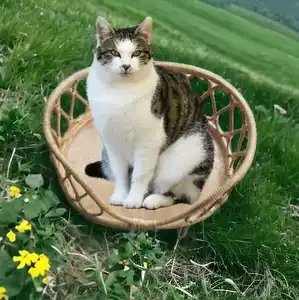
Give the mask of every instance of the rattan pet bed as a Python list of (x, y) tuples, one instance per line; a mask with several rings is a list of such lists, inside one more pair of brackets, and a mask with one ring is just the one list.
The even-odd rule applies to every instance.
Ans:
[(204, 220), (208, 217), (227, 200), (229, 194), (235, 185), (239, 183), (249, 169), (254, 157), (256, 145), (256, 127), (253, 115), (247, 103), (237, 89), (220, 77), (213, 73), (193, 66), (175, 63), (163, 62), (155, 62), (174, 71), (185, 78), (188, 85), (200, 93), (200, 101), (204, 101), (207, 116), (209, 120), (209, 129), (213, 136), (216, 149), (216, 159), (213, 170), (204, 188), (199, 200), (192, 205), (181, 203), (168, 207), (155, 210), (139, 209), (129, 209), (119, 206), (113, 206), (108, 203), (108, 199), (113, 191), (113, 184), (102, 179), (89, 177), (84, 172), (86, 165), (100, 159), (101, 142), (93, 124), (88, 102), (84, 96), (85, 90), (83, 86), (88, 73), (88, 68), (80, 71), (62, 81), (52, 93), (46, 103), (44, 115), (44, 133), (51, 152), (51, 158), (56, 169), (60, 183), (71, 205), (90, 220), (111, 227), (123, 229), (158, 229), (183, 228)]

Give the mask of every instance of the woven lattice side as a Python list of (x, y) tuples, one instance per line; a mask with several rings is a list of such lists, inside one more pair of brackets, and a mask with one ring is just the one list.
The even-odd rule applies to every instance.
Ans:
[[(85, 82), (85, 80), (77, 80), (72, 84), (71, 88), (67, 88), (56, 100), (52, 111), (51, 126), (51, 131), (54, 138), (59, 149), (63, 149), (65, 135), (79, 122), (82, 115), (89, 111), (88, 101), (82, 96), (78, 90), (79, 85), (82, 90), (85, 88), (84, 84), (80, 85), (80, 83)], [(69, 199), (81, 208), (80, 209), (86, 214), (93, 216), (100, 216), (103, 212), (101, 207), (96, 201), (91, 209), (86, 211), (86, 205), (84, 205), (84, 201), (88, 198), (88, 193), (82, 186), (79, 181), (75, 179), (71, 172), (66, 170), (63, 164), (59, 163), (54, 157), (57, 168), (59, 171), (58, 175), (62, 186), (67, 187)]]
[(218, 135), (222, 138), (227, 150), (229, 163), (228, 172), (229, 176), (233, 174), (242, 162), (246, 154), (247, 149), (248, 127), (248, 121), (242, 107), (240, 107), (239, 103), (227, 89), (211, 80), (197, 74), (184, 74), (180, 73), (180, 78), (183, 74), (185, 78), (186, 85), (194, 90), (199, 96), (199, 102), (204, 105), (205, 113), (209, 121), (211, 127), (215, 129)]
[(239, 103), (228, 90), (212, 81), (212, 80), (202, 78), (197, 75), (187, 75), (191, 87), (197, 92), (199, 87), (204, 86), (203, 81), (208, 83), (207, 89), (203, 91), (199, 94), (199, 99), (204, 105), (205, 109), (205, 113), (211, 125), (217, 132), (223, 140), (226, 145), (229, 159), (229, 175), (233, 174), (245, 157), (247, 149), (248, 123), (246, 115)]
[[(65, 89), (63, 93), (56, 98), (55, 104), (52, 110), (51, 123), (51, 131), (56, 142), (58, 147), (62, 147), (62, 142), (64, 135), (78, 120), (81, 115), (89, 111), (88, 101), (82, 96), (78, 90), (79, 83), (86, 81), (84, 80), (78, 80), (73, 83), (72, 87)], [(84, 89), (84, 84), (80, 85), (81, 89)]]
[[(58, 172), (58, 175), (61, 186), (63, 187), (67, 194), (69, 199), (73, 204), (77, 205), (80, 209), (82, 211), (88, 216), (97, 217), (103, 214), (103, 210), (99, 204), (95, 201), (91, 204), (87, 205), (83, 202), (89, 201), (89, 194), (87, 190), (83, 188), (83, 187), (78, 180), (76, 180), (72, 174), (64, 168), (64, 167), (53, 155), (52, 159), (55, 166)], [(85, 208), (89, 206), (89, 210)]]

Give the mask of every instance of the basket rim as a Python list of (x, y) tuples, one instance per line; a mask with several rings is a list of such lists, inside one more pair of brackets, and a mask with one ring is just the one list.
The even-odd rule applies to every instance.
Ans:
[(47, 99), (44, 110), (43, 127), (44, 134), (50, 150), (64, 167), (74, 178), (88, 193), (101, 209), (116, 219), (125, 223), (133, 227), (146, 228), (151, 228), (175, 222), (184, 218), (186, 222), (190, 224), (196, 220), (192, 220), (192, 214), (196, 213), (199, 209), (202, 209), (208, 206), (213, 208), (221, 197), (236, 185), (245, 176), (251, 165), (255, 155), (257, 139), (257, 133), (255, 120), (252, 112), (248, 104), (240, 92), (232, 85), (220, 76), (210, 71), (191, 65), (162, 61), (156, 61), (154, 64), (175, 70), (179, 72), (188, 74), (192, 73), (200, 77), (200, 75), (226, 88), (243, 109), (244, 115), (247, 119), (248, 138), (246, 155), (239, 167), (233, 175), (227, 178), (223, 184), (211, 195), (199, 201), (195, 201), (190, 207), (177, 215), (168, 217), (163, 220), (144, 220), (137, 218), (130, 218), (115, 212), (112, 206), (102, 200), (100, 196), (91, 190), (85, 180), (78, 175), (64, 156), (59, 148), (56, 144), (51, 132), (51, 116), (56, 100), (73, 82), (87, 78), (90, 67), (78, 71), (60, 82)]

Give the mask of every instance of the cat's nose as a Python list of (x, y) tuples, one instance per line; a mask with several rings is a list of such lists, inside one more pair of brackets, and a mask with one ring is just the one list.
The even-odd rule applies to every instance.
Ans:
[(125, 71), (127, 71), (130, 67), (130, 65), (128, 64), (123, 64), (122, 66)]

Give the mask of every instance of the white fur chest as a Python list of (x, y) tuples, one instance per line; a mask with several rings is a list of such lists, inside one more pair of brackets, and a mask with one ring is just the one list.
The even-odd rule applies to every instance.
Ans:
[(94, 67), (92, 65), (87, 82), (87, 90), (90, 107), (95, 125), (100, 134), (105, 145), (120, 149), (122, 153), (131, 164), (134, 159), (134, 154), (139, 146), (143, 148), (153, 142), (153, 138), (159, 140), (158, 143), (162, 143), (163, 137), (157, 137), (156, 132), (163, 132), (163, 128), (162, 120), (157, 119), (151, 112), (151, 102), (157, 83), (158, 77), (155, 72), (144, 80), (136, 82), (131, 82), (127, 80), (113, 84), (109, 84), (102, 82)]

